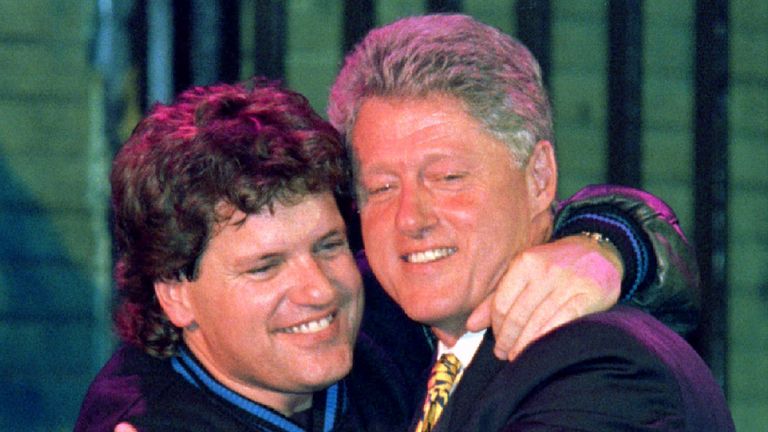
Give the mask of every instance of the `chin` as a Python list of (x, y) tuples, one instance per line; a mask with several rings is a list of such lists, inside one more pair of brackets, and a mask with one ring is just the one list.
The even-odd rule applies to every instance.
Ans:
[(445, 319), (445, 310), (436, 310), (431, 304), (429, 309), (421, 308), (415, 308), (405, 309), (406, 315), (411, 319), (419, 323), (429, 326), (433, 326)]
[(412, 295), (404, 298), (402, 304), (407, 305), (403, 307), (406, 312), (431, 320), (444, 318), (451, 315), (456, 310), (455, 303), (449, 297), (450, 291), (444, 290), (431, 290), (427, 292), (423, 290), (417, 295)]
[(344, 378), (347, 374), (339, 376), (325, 376), (318, 379), (314, 377), (310, 377), (305, 380), (306, 391), (316, 392), (327, 388)]
[(339, 381), (348, 375), (352, 367), (351, 357), (350, 361), (342, 363), (341, 361), (335, 360), (325, 361), (321, 363), (319, 368), (312, 370), (307, 370), (304, 378), (307, 385), (309, 387), (314, 391), (326, 388)]

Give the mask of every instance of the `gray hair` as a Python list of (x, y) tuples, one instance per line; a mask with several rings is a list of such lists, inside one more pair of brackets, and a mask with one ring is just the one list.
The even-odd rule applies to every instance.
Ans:
[(551, 107), (542, 83), (540, 68), (537, 61), (523, 44), (507, 35), (466, 15), (446, 15), (438, 14), (405, 18), (372, 31), (363, 40), (346, 58), (344, 65), (331, 89), (328, 110), (329, 120), (347, 140), (348, 145), (358, 111), (365, 99), (372, 97), (389, 97), (420, 98), (435, 94), (449, 95), (462, 101), (466, 112), (481, 123), (490, 135), (507, 144), (519, 163), (525, 165), (535, 144), (540, 140), (553, 141)]

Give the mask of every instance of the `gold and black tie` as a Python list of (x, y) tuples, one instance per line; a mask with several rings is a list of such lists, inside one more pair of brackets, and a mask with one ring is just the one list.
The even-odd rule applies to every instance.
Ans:
[(455, 384), (462, 365), (455, 354), (447, 353), (442, 355), (433, 367), (428, 384), (427, 397), (424, 405), (422, 418), (416, 426), (415, 432), (431, 432), (436, 424), (447, 402), (452, 388)]

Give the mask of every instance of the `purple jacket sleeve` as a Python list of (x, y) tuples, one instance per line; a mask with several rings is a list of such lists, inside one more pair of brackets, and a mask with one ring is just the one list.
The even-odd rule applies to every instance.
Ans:
[(625, 266), (625, 271), (620, 302), (648, 312), (680, 334), (687, 335), (697, 326), (700, 308), (699, 275), (693, 249), (680, 228), (677, 218), (671, 208), (660, 199), (648, 193), (628, 187), (608, 185), (592, 185), (581, 190), (568, 199), (559, 204), (555, 222), (555, 237), (561, 237), (585, 231), (598, 232), (609, 238), (619, 251)]

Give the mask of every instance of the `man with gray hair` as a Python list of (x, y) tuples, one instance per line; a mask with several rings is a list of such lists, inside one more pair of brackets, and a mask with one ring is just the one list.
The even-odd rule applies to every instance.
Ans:
[[(539, 267), (529, 265), (521, 251), (548, 241), (556, 227), (559, 233), (627, 230), (631, 205), (605, 216), (585, 214), (555, 226), (552, 210), (557, 180), (550, 106), (537, 62), (523, 45), (495, 29), (464, 15), (432, 15), (404, 19), (370, 32), (351, 53), (332, 88), (328, 112), (331, 122), (345, 136), (353, 165), (365, 251), (375, 277), (409, 317), (430, 327), (439, 342), (432, 375), (423, 395), (423, 409), (411, 424), (417, 431), (570, 430), (658, 430), (719, 431), (734, 430), (724, 397), (703, 361), (684, 340), (647, 313), (621, 305), (558, 327), (523, 350), (511, 364), (494, 357), (494, 339), (487, 322), (473, 313), (495, 289), (512, 262), (529, 271), (515, 273), (522, 281), (535, 280)], [(634, 293), (644, 282), (630, 278), (624, 282), (624, 302), (644, 307)], [(559, 323), (558, 315), (569, 308), (568, 302), (538, 316), (544, 322)], [(648, 257), (641, 256), (629, 265), (648, 267)], [(655, 248), (664, 248), (664, 236), (649, 239)], [(596, 210), (605, 210), (605, 202), (593, 201)], [(653, 202), (662, 213), (671, 211), (661, 203)], [(619, 188), (615, 195), (635, 194)], [(589, 235), (603, 244), (605, 237)], [(492, 320), (503, 319), (494, 310)], [(615, 245), (622, 250), (633, 245)], [(507, 302), (521, 301), (513, 296)]]

